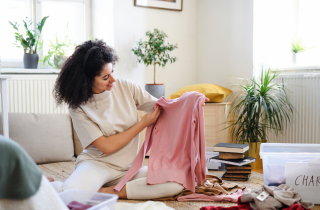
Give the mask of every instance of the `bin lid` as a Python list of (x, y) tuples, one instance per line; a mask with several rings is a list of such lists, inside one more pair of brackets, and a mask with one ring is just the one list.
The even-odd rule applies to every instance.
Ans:
[(287, 155), (294, 156), (319, 156), (320, 158), (320, 144), (300, 144), (280, 143), (262, 143), (260, 146), (260, 157), (266, 156), (270, 156), (275, 155), (280, 156), (284, 155), (289, 156)]

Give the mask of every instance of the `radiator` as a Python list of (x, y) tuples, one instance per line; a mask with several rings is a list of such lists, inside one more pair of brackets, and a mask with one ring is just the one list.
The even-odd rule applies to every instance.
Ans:
[(320, 107), (319, 109), (320, 101), (320, 74), (308, 74), (304, 74), (296, 75), (280, 75), (275, 79), (274, 83), (285, 83), (288, 91), (289, 98), (294, 108), (294, 112), (291, 123), (283, 129), (282, 133), (277, 136), (273, 134), (269, 134), (269, 138), (270, 142), (283, 143), (320, 143)]
[(45, 114), (64, 113), (68, 113), (68, 108), (65, 104), (58, 107), (55, 102), (52, 93), (55, 81), (57, 76), (54, 75), (50, 76), (45, 76), (35, 75), (33, 76), (13, 76), (13, 78), (8, 81), (8, 108), (9, 112), (14, 113), (41, 113)]

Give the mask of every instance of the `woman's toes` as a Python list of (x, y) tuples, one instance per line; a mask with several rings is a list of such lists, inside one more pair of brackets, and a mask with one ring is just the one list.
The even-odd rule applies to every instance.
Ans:
[(47, 177), (47, 179), (51, 182), (55, 181), (54, 180), (54, 178), (52, 177)]

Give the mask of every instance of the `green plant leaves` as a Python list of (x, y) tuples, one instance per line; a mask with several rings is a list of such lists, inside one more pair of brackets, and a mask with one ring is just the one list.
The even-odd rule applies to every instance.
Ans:
[(234, 141), (239, 143), (250, 142), (260, 142), (268, 139), (267, 134), (269, 131), (275, 132), (276, 135), (290, 122), (293, 111), (293, 107), (287, 95), (283, 84), (274, 84), (272, 81), (279, 75), (276, 71), (271, 77), (270, 72), (270, 68), (266, 71), (262, 71), (259, 81), (253, 80), (244, 80), (242, 85), (239, 85), (240, 91), (231, 94), (229, 99), (232, 101), (228, 115), (228, 119), (234, 119), (227, 122), (232, 124), (227, 128), (231, 127), (232, 137)]
[(139, 40), (136, 47), (132, 49), (133, 53), (138, 57), (137, 60), (139, 63), (143, 62), (146, 66), (153, 65), (154, 65), (154, 72), (155, 70), (155, 66), (158, 65), (164, 67), (165, 67), (168, 61), (172, 63), (176, 62), (177, 58), (175, 57), (170, 57), (169, 52), (174, 50), (178, 48), (177, 44), (173, 45), (168, 43), (166, 46), (164, 43), (164, 41), (167, 36), (164, 32), (159, 30), (160, 29), (154, 29), (153, 32), (149, 31), (145, 32), (148, 39), (147, 41), (142, 41), (142, 39)]
[[(24, 53), (31, 53), (36, 54), (37, 52), (37, 48), (39, 41), (39, 40), (43, 27), (48, 16), (47, 16), (43, 18), (40, 23), (37, 23), (37, 31), (30, 29), (30, 26), (32, 26), (32, 20), (28, 20), (27, 16), (25, 20), (22, 20), (24, 28), (25, 35), (25, 39), (24, 36), (20, 33), (19, 28), (19, 26), (16, 21), (14, 25), (12, 22), (8, 21), (11, 26), (12, 26), (15, 31), (16, 29), (15, 36), (16, 42), (20, 42), (20, 44), (24, 50)], [(16, 46), (18, 45), (16, 44), (15, 44)]]

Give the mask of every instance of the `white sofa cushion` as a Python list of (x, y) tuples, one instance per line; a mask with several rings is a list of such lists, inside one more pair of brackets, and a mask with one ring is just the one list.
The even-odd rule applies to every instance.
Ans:
[[(70, 161), (74, 155), (74, 147), (72, 135), (72, 126), (69, 114), (44, 114), (22, 113), (9, 113), (9, 138), (20, 144), (28, 153), (36, 163), (44, 163), (64, 161)], [(0, 125), (0, 133), (3, 134), (2, 121), (2, 116), (1, 114)]]

